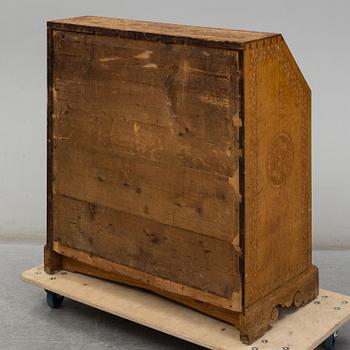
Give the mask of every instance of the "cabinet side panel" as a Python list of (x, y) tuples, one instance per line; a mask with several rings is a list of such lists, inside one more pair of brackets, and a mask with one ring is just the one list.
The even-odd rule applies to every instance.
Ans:
[(311, 129), (310, 91), (281, 36), (250, 45), (244, 55), (245, 95), (245, 269), (245, 306), (249, 306), (307, 269), (311, 264)]

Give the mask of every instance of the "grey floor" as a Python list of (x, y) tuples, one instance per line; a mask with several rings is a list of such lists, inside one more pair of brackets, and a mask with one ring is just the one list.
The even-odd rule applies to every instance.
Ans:
[[(0, 244), (0, 274), (1, 278), (0, 291), (0, 349), (12, 350), (51, 350), (62, 349), (66, 350), (129, 349), (159, 349), (170, 350), (177, 349), (198, 350), (202, 348), (144, 327), (70, 300), (65, 300), (63, 307), (57, 311), (47, 308), (44, 291), (20, 281), (20, 271), (42, 263), (42, 247), (38, 245), (12, 244)], [(344, 293), (350, 295), (350, 251), (315, 251), (314, 256), (314, 262), (320, 267), (321, 287)], [(337, 350), (350, 350), (350, 325), (349, 323), (340, 330), (340, 334), (337, 340)]]

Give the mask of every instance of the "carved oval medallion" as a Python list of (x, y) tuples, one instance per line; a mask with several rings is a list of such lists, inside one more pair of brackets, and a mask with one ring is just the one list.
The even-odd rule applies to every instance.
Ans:
[(291, 137), (285, 133), (279, 133), (274, 139), (270, 145), (268, 152), (267, 163), (267, 175), (270, 183), (274, 186), (280, 186), (285, 184), (291, 172), (292, 168), (294, 155), (293, 144)]

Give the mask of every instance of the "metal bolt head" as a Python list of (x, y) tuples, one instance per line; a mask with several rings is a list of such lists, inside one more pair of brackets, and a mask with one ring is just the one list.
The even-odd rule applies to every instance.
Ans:
[(320, 303), (320, 301), (314, 301), (314, 304), (319, 305)]
[(55, 280), (57, 278), (55, 277), (51, 277), (50, 280)]
[(344, 300), (340, 303), (343, 304), (348, 304), (348, 301), (346, 300)]
[(338, 307), (335, 307), (334, 310), (340, 310), (342, 308)]
[(267, 342), (268, 344), (268, 340), (266, 339), (262, 339), (261, 342), (266, 344)]
[(251, 350), (259, 350), (258, 347), (252, 347)]
[(284, 347), (281, 349), (285, 350), (289, 350), (291, 348), (287, 347)]

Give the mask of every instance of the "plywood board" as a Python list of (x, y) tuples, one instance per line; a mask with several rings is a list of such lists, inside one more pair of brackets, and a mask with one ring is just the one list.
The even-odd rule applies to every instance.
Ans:
[(90, 277), (80, 274), (61, 271), (53, 275), (44, 272), (43, 266), (38, 266), (22, 273), (22, 280), (42, 288), (47, 289), (88, 305), (185, 340), (215, 350), (245, 350), (257, 348), (261, 350), (283, 349), (314, 350), (320, 343), (350, 319), (350, 297), (330, 291), (320, 289), (320, 297), (315, 301), (295, 311), (286, 311), (262, 339), (249, 346), (241, 343), (239, 339), (239, 332), (229, 325), (181, 305), (146, 291)]

